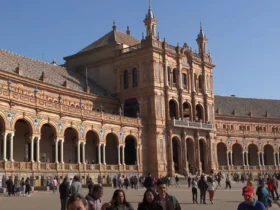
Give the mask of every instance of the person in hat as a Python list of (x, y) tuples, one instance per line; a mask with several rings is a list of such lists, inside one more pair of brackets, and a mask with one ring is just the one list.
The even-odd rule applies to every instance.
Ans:
[(266, 208), (262, 202), (258, 201), (254, 198), (254, 190), (252, 186), (245, 186), (244, 188), (243, 186), (242, 194), (244, 198), (244, 201), (240, 203), (237, 209), (238, 210), (266, 210)]

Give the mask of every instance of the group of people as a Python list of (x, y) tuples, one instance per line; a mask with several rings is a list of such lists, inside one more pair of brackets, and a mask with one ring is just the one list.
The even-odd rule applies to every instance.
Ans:
[(31, 189), (30, 180), (28, 176), (24, 181), (24, 179), (23, 177), (20, 181), (18, 180), (14, 182), (13, 183), (12, 177), (9, 177), (5, 184), (6, 184), (6, 188), (8, 192), (8, 196), (21, 196), (19, 195), (26, 196), (30, 196)]

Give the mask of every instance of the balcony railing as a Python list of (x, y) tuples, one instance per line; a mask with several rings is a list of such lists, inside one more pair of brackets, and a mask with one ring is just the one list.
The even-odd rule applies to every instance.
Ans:
[(188, 128), (199, 129), (208, 130), (212, 130), (213, 126), (213, 125), (209, 123), (195, 122), (180, 120), (173, 119), (172, 121), (172, 125), (175, 127), (181, 127)]
[(142, 46), (140, 45), (142, 44), (138, 44), (138, 45), (131, 46), (120, 50), (120, 55), (126, 53), (138, 50), (139, 48), (140, 50)]

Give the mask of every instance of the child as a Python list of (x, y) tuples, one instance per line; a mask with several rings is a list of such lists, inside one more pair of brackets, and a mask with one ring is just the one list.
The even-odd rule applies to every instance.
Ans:
[(66, 208), (67, 206), (67, 210), (88, 210), (88, 208), (87, 203), (85, 199), (82, 195), (78, 194), (74, 194), (68, 199), (67, 203)]

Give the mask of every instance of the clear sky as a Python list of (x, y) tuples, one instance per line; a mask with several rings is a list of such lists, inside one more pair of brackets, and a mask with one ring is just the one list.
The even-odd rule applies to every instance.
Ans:
[[(166, 37), (167, 42), (174, 45), (178, 43), (182, 46), (185, 41), (193, 48), (197, 48), (195, 39), (199, 30), (199, 22), (202, 21), (204, 30), (209, 40), (208, 47), (213, 57), (213, 61), (216, 66), (214, 70), (214, 94), (227, 95), (235, 94), (235, 96), (280, 99), (279, 85), (280, 71), (278, 63), (280, 59), (280, 42), (279, 38), (280, 30), (279, 19), (280, 0), (274, 0), (187, 0), (152, 0), (152, 9), (158, 21), (157, 29), (160, 33), (161, 38)], [(126, 25), (130, 26), (132, 35), (139, 39), (144, 28), (143, 20), (148, 8), (148, 0), (10, 0), (0, 2), (0, 48), (36, 59), (41, 60), (44, 53), (44, 60), (52, 61), (54, 57), (59, 64), (64, 62), (63, 57), (75, 53), (111, 30), (113, 20), (116, 20), (117, 30), (126, 31)]]

